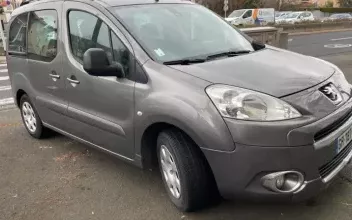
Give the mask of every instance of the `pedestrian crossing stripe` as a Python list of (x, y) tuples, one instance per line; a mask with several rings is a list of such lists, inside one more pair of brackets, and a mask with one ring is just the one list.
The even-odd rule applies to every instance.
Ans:
[(2, 91), (11, 90), (11, 86), (0, 86), (0, 91)]
[(8, 69), (0, 69), (0, 71), (1, 73), (8, 72)]
[(4, 99), (0, 99), (0, 106), (3, 105), (7, 105), (14, 104), (14, 99), (12, 98), (6, 98)]
[(2, 81), (9, 80), (9, 76), (2, 76), (4, 77), (0, 77), (0, 81)]

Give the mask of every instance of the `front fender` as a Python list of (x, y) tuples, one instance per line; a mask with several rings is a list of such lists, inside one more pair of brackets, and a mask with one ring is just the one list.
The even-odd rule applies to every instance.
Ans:
[(136, 98), (136, 112), (140, 112), (137, 115), (135, 120), (136, 154), (141, 155), (141, 144), (143, 135), (148, 127), (156, 123), (166, 123), (177, 127), (187, 133), (200, 148), (221, 151), (233, 151), (235, 147), (233, 140), (227, 126), (215, 107), (203, 90), (203, 94), (196, 94), (198, 91), (193, 91), (189, 88), (183, 88), (186, 90), (179, 90), (187, 93), (187, 96), (181, 96), (171, 91), (156, 93), (154, 92), (150, 95), (142, 95), (138, 97), (138, 92)]

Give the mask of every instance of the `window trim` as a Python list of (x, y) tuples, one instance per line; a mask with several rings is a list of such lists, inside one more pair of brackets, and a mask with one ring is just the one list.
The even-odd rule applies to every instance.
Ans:
[[(57, 10), (55, 9), (49, 8), (45, 8), (47, 9), (42, 9), (38, 10), (28, 11), (27, 26), (26, 45), (26, 55), (28, 59), (38, 61), (49, 63), (56, 59), (59, 53), (59, 31), (62, 31), (58, 28), (60, 27), (59, 18), (59, 14)], [(39, 12), (42, 11), (55, 11), (56, 13), (56, 20), (57, 24), (56, 31), (57, 38), (56, 45), (56, 53), (55, 57), (51, 58), (41, 56), (37, 54), (29, 53), (28, 50), (28, 40), (29, 30), (28, 30), (30, 22), (30, 18), (31, 13), (35, 12)], [(41, 60), (42, 59), (29, 58), (30, 54), (32, 54), (35, 56), (42, 57), (45, 59)], [(44, 60), (46, 59), (51, 59), (50, 61)]]
[[(8, 38), (9, 36), (8, 43), (8, 47), (7, 45), (8, 50), (8, 52), (7, 50), (8, 55), (23, 56), (27, 57), (28, 47), (28, 30), (29, 14), (31, 14), (27, 11), (17, 15), (17, 16), (13, 18), (13, 21), (12, 21), (8, 31)], [(20, 16), (27, 13), (26, 30), (26, 45), (25, 52), (13, 51), (10, 50), (10, 34), (11, 28), (13, 24), (14, 21)]]

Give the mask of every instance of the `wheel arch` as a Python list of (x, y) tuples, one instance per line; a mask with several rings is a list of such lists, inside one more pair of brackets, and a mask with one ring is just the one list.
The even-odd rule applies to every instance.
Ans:
[(140, 139), (140, 153), (142, 161), (141, 160), (143, 168), (152, 168), (158, 165), (157, 156), (156, 152), (157, 144), (156, 145), (158, 135), (163, 131), (170, 129), (176, 129), (180, 131), (186, 135), (191, 141), (193, 141), (198, 148), (203, 158), (208, 163), (206, 158), (201, 149), (202, 143), (194, 132), (186, 125), (179, 123), (175, 120), (170, 119), (170, 120), (155, 121), (151, 123), (146, 126)]
[(156, 158), (154, 153), (156, 148), (156, 140), (160, 132), (169, 129), (173, 128), (177, 129), (181, 131), (185, 134), (199, 147), (204, 147), (204, 144), (197, 134), (192, 130), (190, 126), (177, 119), (173, 117), (166, 116), (162, 116), (158, 115), (159, 116), (150, 116), (146, 122), (139, 125), (141, 126), (136, 127), (136, 149), (135, 153), (141, 156), (141, 162), (143, 167), (151, 167), (156, 164), (153, 162)]
[(190, 134), (186, 132), (187, 128), (181, 125), (176, 125), (171, 122), (160, 121), (152, 123), (145, 129), (141, 138), (141, 146), (140, 150), (142, 167), (145, 169), (152, 169), (157, 168), (158, 164), (157, 151), (157, 138), (159, 134), (163, 131), (171, 129), (175, 129), (180, 131), (186, 136), (193, 142), (194, 142), (201, 158), (201, 159), (205, 161), (206, 166), (214, 185), (217, 190), (217, 185), (213, 171), (206, 157), (201, 148), (195, 141)]
[(20, 109), (20, 101), (22, 96), (26, 94), (27, 94), (24, 90), (20, 89), (18, 89), (16, 93), (16, 98), (15, 102), (16, 100), (16, 104)]

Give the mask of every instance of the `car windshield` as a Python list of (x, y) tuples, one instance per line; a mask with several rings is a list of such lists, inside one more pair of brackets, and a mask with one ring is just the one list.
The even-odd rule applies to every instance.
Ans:
[(242, 14), (247, 10), (236, 10), (232, 12), (228, 17), (230, 18), (234, 17), (238, 17), (242, 16)]
[(290, 18), (288, 19), (292, 18), (295, 18), (299, 16), (301, 14), (299, 13), (291, 13), (286, 16), (284, 17), (286, 18)]
[(251, 43), (235, 29), (225, 21), (209, 10), (202, 6), (186, 4), (154, 4), (152, 5), (126, 6), (115, 8), (116, 14), (135, 38), (149, 55), (155, 60), (161, 62), (166, 62), (184, 59), (205, 58), (210, 55), (232, 51), (254, 51)]

